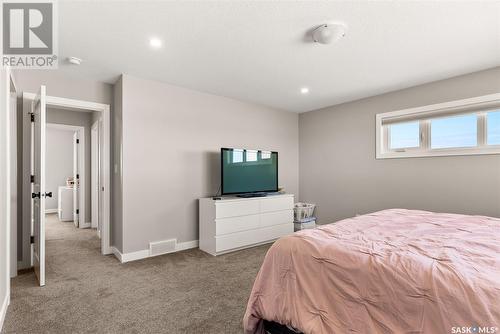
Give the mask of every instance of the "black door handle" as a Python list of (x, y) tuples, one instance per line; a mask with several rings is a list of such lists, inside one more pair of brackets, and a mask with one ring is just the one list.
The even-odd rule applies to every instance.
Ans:
[(40, 198), (40, 192), (36, 193), (32, 193), (31, 195), (32, 199), (37, 198), (37, 197)]
[(52, 197), (52, 192), (46, 192), (44, 196), (47, 197), (53, 198)]

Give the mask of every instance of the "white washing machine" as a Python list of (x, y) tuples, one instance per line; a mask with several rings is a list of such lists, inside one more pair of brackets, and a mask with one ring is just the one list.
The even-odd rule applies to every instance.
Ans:
[(73, 221), (73, 187), (60, 186), (58, 189), (58, 216), (60, 221)]

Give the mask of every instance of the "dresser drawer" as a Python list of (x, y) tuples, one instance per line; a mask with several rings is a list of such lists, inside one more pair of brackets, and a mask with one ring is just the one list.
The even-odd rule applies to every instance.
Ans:
[(216, 252), (221, 252), (252, 245), (276, 239), (283, 236), (293, 233), (294, 227), (292, 223), (285, 224), (267, 227), (259, 229), (239, 232), (220, 236), (216, 236)]
[(233, 217), (216, 219), (216, 236), (221, 235), (259, 228), (260, 224), (260, 215), (247, 215), (249, 216)]
[(278, 197), (274, 198), (271, 196), (272, 197), (265, 198), (261, 200), (261, 206), (260, 211), (263, 212), (269, 212), (285, 210), (293, 210), (294, 202), (294, 201), (293, 197)]
[(260, 227), (264, 227), (289, 223), (292, 224), (293, 222), (293, 210), (287, 210), (283, 211), (279, 211), (263, 213), (260, 216)]
[(246, 201), (235, 201), (223, 203), (216, 203), (216, 218), (221, 218), (241, 216), (256, 214), (259, 214), (260, 205), (258, 200), (248, 200)]

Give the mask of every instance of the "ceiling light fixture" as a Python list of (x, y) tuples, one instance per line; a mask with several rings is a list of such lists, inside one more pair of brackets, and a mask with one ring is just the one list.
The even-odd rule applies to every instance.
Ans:
[(312, 32), (312, 38), (315, 43), (328, 44), (338, 40), (346, 35), (347, 25), (340, 23), (331, 23), (329, 24), (323, 24), (316, 28)]
[(309, 92), (309, 88), (305, 87), (304, 87), (300, 89), (300, 92), (303, 94), (308, 94)]
[(80, 65), (82, 63), (82, 59), (75, 57), (68, 57), (67, 59), (70, 64), (76, 65)]
[(150, 46), (154, 48), (160, 48), (162, 45), (162, 41), (158, 38), (150, 38)]

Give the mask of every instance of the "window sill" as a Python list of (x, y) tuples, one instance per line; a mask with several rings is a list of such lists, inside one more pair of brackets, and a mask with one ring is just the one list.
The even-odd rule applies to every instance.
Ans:
[(432, 157), (455, 156), (485, 155), (495, 155), (500, 154), (500, 146), (492, 146), (494, 147), (472, 148), (448, 149), (437, 149), (424, 151), (418, 150), (409, 150), (405, 152), (377, 152), (376, 159), (384, 159), (407, 158)]

